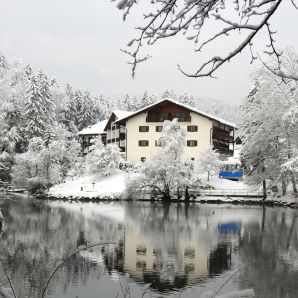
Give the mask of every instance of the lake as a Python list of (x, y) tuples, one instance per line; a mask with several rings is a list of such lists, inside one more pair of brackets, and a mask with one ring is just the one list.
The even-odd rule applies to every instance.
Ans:
[[(4, 218), (3, 232), (1, 236), (0, 249), (4, 267), (11, 279), (18, 297), (40, 298), (46, 283), (54, 269), (61, 264), (50, 282), (45, 297), (56, 298), (141, 297), (164, 297), (199, 298), (203, 292), (219, 290), (218, 295), (240, 289), (253, 289), (258, 298), (290, 298), (298, 297), (298, 210), (282, 208), (263, 208), (259, 206), (184, 204), (176, 204), (164, 205), (160, 203), (138, 202), (109, 203), (45, 202), (32, 199), (19, 195), (2, 195), (2, 203), (1, 207)], [(60, 263), (75, 251), (88, 245), (98, 244), (104, 241), (111, 244), (99, 245), (75, 254), (62, 264)], [(4, 285), (7, 281), (1, 266), (0, 282)]]

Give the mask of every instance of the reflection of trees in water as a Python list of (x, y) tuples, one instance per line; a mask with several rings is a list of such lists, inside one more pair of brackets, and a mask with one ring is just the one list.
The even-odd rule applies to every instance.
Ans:
[(213, 276), (221, 274), (223, 271), (231, 269), (231, 245), (225, 243), (221, 243), (215, 248), (217, 249), (212, 250), (209, 256), (208, 266), (209, 268), (209, 276), (213, 277)]
[[(2, 208), (5, 219), (4, 231), (1, 240), (1, 256), (14, 284), (19, 297), (40, 297), (42, 289), (53, 270), (63, 258), (73, 252), (78, 247), (87, 243), (92, 243), (97, 242), (103, 239), (110, 241), (114, 241), (114, 239), (119, 239), (122, 232), (122, 227), (107, 218), (96, 216), (86, 219), (82, 213), (69, 211), (65, 208), (52, 208), (44, 202), (21, 200), (16, 202), (10, 201), (6, 201)], [(60, 287), (65, 289), (72, 284), (84, 284), (90, 275), (96, 276), (102, 274), (102, 265), (97, 262), (91, 261), (87, 258), (80, 255), (75, 255), (71, 260), (71, 262), (67, 262), (57, 273), (54, 278), (50, 291), (53, 290), (53, 285), (58, 283)]]
[(291, 252), (295, 251), (298, 256), (298, 232), (297, 225), (295, 226), (297, 211), (289, 209), (267, 208), (263, 212), (263, 217), (261, 224), (257, 223), (251, 223), (247, 225), (240, 243), (240, 257), (243, 264), (243, 271), (240, 280), (242, 288), (251, 287), (255, 289), (256, 297), (262, 298), (273, 297), (287, 297), (292, 298), (297, 297), (298, 287), (297, 281), (298, 279), (298, 265), (293, 258), (287, 260), (286, 256)]
[[(117, 223), (105, 217), (91, 214), (86, 218), (83, 212), (70, 210), (67, 206), (75, 206), (67, 203), (55, 208), (42, 202), (20, 200), (16, 202), (10, 201), (1, 206), (5, 219), (4, 232), (1, 239), (1, 255), (10, 276), (20, 297), (39, 297), (44, 284), (52, 271), (66, 255), (71, 253), (78, 247), (104, 240), (118, 243), (118, 245), (98, 248), (74, 256), (70, 262), (66, 262), (54, 278), (50, 291), (55, 292), (55, 284), (65, 291), (72, 285), (84, 285), (91, 277), (100, 278), (105, 269), (111, 274), (116, 270), (121, 273), (129, 272), (134, 281), (151, 284), (151, 288), (164, 292), (204, 281), (232, 269), (231, 255), (238, 252), (244, 268), (239, 279), (242, 288), (254, 288), (258, 297), (286, 297), (288, 289), (292, 289), (288, 297), (296, 297), (298, 264), (293, 262), (293, 254), (298, 252), (297, 219), (293, 216), (298, 212), (287, 209), (265, 209), (266, 215), (261, 218), (262, 209), (252, 210), (253, 219), (241, 224), (241, 233), (221, 233), (218, 229), (218, 223), (224, 215), (232, 211), (227, 209), (190, 204), (188, 208), (181, 204), (173, 204), (166, 206), (159, 204), (138, 203), (124, 204), (126, 212), (125, 225)], [(235, 214), (241, 211), (241, 207), (233, 209)], [(104, 263), (98, 260), (104, 255)], [(268, 294), (270, 289), (274, 295)], [(1, 277), (0, 282), (6, 281)]]

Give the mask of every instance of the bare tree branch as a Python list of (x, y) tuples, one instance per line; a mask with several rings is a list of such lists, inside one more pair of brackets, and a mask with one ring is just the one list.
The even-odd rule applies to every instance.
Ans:
[(50, 282), (57, 271), (61, 266), (73, 256), (79, 252), (85, 250), (87, 250), (94, 247), (99, 246), (113, 244), (117, 244), (114, 242), (100, 242), (98, 243), (86, 246), (82, 248), (78, 249), (74, 252), (65, 258), (54, 270), (50, 276), (42, 293), (42, 294), (41, 298), (44, 298), (46, 293), (46, 291), (50, 283)]
[[(266, 32), (269, 37), (270, 43), (266, 46), (270, 49), (263, 51), (269, 55), (275, 55), (278, 61), (281, 53), (276, 50), (273, 36), (275, 33), (270, 28), (269, 20), (279, 7), (283, 0), (238, 0), (232, 2), (224, 0), (151, 0), (149, 13), (144, 14), (145, 25), (137, 28), (140, 32), (140, 35), (127, 44), (129, 49), (121, 50), (133, 59), (129, 63), (132, 67), (132, 75), (134, 78), (137, 65), (149, 59), (151, 55), (141, 55), (143, 45), (151, 46), (155, 44), (158, 40), (176, 36), (181, 33), (189, 40), (198, 45), (201, 30), (206, 27), (205, 21), (210, 19), (214, 21), (218, 20), (227, 25), (212, 36), (202, 41), (200, 46), (194, 50), (199, 53), (207, 45), (212, 44), (217, 40), (221, 38), (227, 38), (231, 32), (249, 32), (247, 36), (234, 48), (225, 56), (217, 55), (201, 64), (196, 71), (190, 73), (184, 70), (178, 65), (179, 70), (185, 75), (189, 77), (213, 77), (216, 70), (242, 52), (249, 45), (251, 56), (251, 63), (257, 58), (253, 53), (253, 41), (256, 35), (265, 27), (267, 28)], [(124, 11), (124, 17), (126, 17), (131, 9), (138, 2), (135, 0), (116, 0), (118, 8)], [(232, 16), (233, 8), (237, 13), (236, 21), (231, 17), (227, 18), (226, 15)], [(291, 0), (295, 8), (294, 0)]]

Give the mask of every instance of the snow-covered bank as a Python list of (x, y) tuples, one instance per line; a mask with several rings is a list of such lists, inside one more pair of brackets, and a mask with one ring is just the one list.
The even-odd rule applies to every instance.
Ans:
[[(101, 201), (99, 200), (113, 200), (128, 199), (124, 196), (126, 189), (126, 173), (120, 172), (110, 176), (100, 178), (96, 178), (92, 176), (87, 176), (74, 179), (68, 179), (63, 183), (55, 186), (50, 189), (47, 198), (54, 200)], [(192, 197), (190, 201), (199, 203), (224, 204), (264, 205), (269, 206), (280, 206), (285, 207), (298, 208), (298, 198), (296, 198), (291, 194), (284, 197), (269, 197), (264, 202), (262, 198), (253, 198), (230, 196), (209, 196), (201, 195), (196, 197)], [(242, 181), (233, 181), (221, 179), (214, 177), (209, 182), (209, 184), (216, 189), (235, 190), (249, 190), (249, 186)], [(152, 200), (153, 199), (148, 196), (138, 199), (144, 201)], [(173, 198), (173, 202), (182, 202), (184, 201)], [(159, 197), (154, 200), (161, 200)]]
[(289, 196), (290, 197), (272, 198), (268, 198), (264, 202), (262, 198), (251, 198), (237, 197), (221, 196), (223, 197), (215, 196), (201, 196), (197, 198), (194, 201), (201, 203), (216, 204), (234, 204), (255, 205), (274, 206), (283, 207), (298, 208), (298, 198), (293, 197)]
[(126, 190), (125, 179), (125, 175), (122, 173), (118, 173), (113, 175), (105, 177), (99, 178), (92, 176), (85, 176), (80, 178), (70, 179), (66, 180), (65, 182), (58, 185), (54, 186), (49, 190), (48, 197), (51, 199), (88, 200), (97, 199), (120, 199), (125, 191)]

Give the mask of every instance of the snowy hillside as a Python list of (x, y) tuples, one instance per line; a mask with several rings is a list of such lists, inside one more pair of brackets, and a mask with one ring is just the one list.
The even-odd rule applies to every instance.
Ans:
[(194, 101), (197, 108), (210, 114), (226, 120), (237, 124), (240, 114), (240, 106), (234, 105), (229, 104), (212, 98), (207, 98), (195, 97)]

